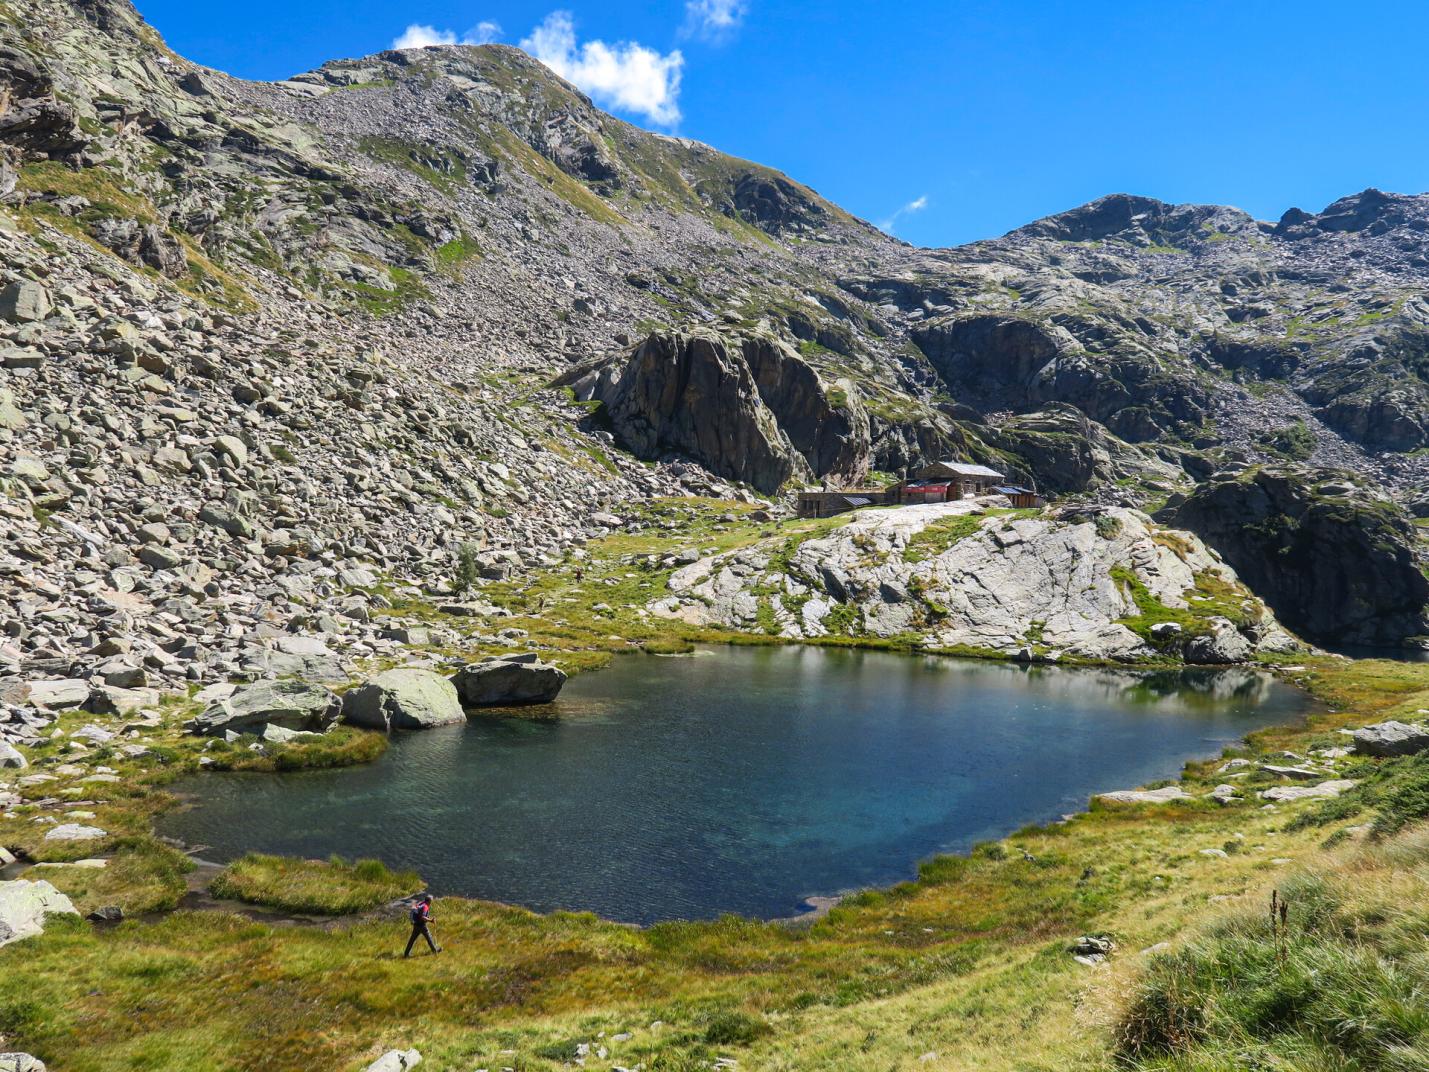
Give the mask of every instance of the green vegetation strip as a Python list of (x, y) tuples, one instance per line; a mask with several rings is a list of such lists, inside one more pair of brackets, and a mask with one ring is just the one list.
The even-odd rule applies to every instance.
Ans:
[(327, 861), (297, 860), (276, 856), (250, 853), (229, 865), (212, 883), (211, 891), (216, 897), (233, 899), (293, 912), (338, 915), (367, 911), (422, 891), (422, 880), (415, 872), (393, 872), (378, 860), (359, 860), (352, 864), (336, 856)]

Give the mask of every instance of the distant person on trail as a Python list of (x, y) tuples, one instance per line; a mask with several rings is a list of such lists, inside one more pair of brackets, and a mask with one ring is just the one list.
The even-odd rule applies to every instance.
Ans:
[(432, 896), (426, 893), (415, 902), (409, 913), (412, 924), (412, 931), (404, 953), (404, 958), (410, 957), (413, 947), (419, 936), (425, 939), (433, 954), (439, 953), (442, 949), (435, 944), (429, 929), (429, 924), (432, 918), (431, 912)]

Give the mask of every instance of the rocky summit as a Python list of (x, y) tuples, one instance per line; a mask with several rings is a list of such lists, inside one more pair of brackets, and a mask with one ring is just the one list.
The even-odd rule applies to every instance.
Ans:
[[(770, 502), (803, 485), (854, 486), (948, 457), (979, 462), (1061, 498), (1130, 510), (1163, 508), (1221, 552), (1288, 627), (1314, 640), (1403, 643), (1424, 632), (1421, 550), (1407, 512), (1429, 509), (1429, 407), (1421, 367), (1429, 342), (1429, 199), (1371, 191), (1267, 223), (1225, 207), (1168, 204), (1119, 194), (957, 250), (917, 250), (852, 217), (795, 180), (697, 143), (646, 132), (608, 115), (525, 53), (507, 46), (439, 46), (336, 61), (279, 83), (246, 82), (177, 57), (126, 0), (16, 0), (0, 11), (0, 223), (0, 618), (0, 675), (22, 682), (72, 680), (113, 708), (143, 704), (142, 690), (284, 675), (341, 682), (364, 660), (398, 661), (409, 644), (373, 617), (398, 598), (453, 595), (462, 568), (479, 580), (518, 577), (579, 555), (623, 504), (687, 495)], [(1353, 482), (1368, 555), (1309, 555), (1294, 580), (1266, 572), (1286, 532), (1253, 522), (1268, 505), (1229, 493), (1291, 467), (1304, 487)], [(1325, 622), (1343, 603), (1323, 581), (1348, 569), (1350, 623)], [(1395, 614), (1369, 622), (1377, 592), (1393, 590)], [(1337, 522), (1318, 512), (1293, 537)], [(12, 724), (33, 716), (20, 701), (7, 708)]]

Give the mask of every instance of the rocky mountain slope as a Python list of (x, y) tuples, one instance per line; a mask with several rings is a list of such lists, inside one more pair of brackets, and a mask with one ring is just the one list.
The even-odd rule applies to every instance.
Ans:
[[(1269, 225), (1232, 210), (1114, 196), (961, 250), (917, 250), (884, 235), (784, 175), (687, 140), (648, 133), (607, 115), (524, 53), (503, 46), (429, 48), (337, 61), (279, 84), (244, 82), (177, 57), (126, 0), (12, 0), (0, 6), (0, 587), (0, 675), (102, 682), (115, 706), (143, 702), (124, 691), (266, 673), (338, 674), (347, 660), (395, 655), (405, 642), (371, 619), (395, 598), (448, 596), (459, 573), (497, 578), (580, 555), (583, 543), (618, 526), (621, 505), (669, 495), (772, 496), (807, 482), (855, 483), (945, 455), (986, 461), (1054, 493), (1127, 506), (1157, 506), (1217, 474), (1273, 461), (1353, 468), (1368, 487), (1413, 505), (1424, 498), (1427, 199), (1369, 192)], [(1228, 553), (1238, 539), (1234, 517), (1202, 530)], [(1399, 525), (1406, 569), (1418, 569), (1412, 530)], [(1419, 629), (1408, 606), (1391, 640)]]

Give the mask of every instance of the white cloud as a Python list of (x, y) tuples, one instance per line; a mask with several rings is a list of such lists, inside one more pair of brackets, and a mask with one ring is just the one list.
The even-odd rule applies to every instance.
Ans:
[(727, 39), (740, 27), (749, 5), (743, 0), (686, 0), (686, 21), (682, 31), (686, 35), (697, 35), (707, 40), (719, 42)]
[(437, 45), (455, 45), (457, 40), (456, 36), (452, 31), (440, 30), (428, 25), (410, 24), (400, 36), (393, 40), (391, 47), (395, 49), (421, 48)]
[(492, 20), (483, 20), (465, 34), (463, 38), (463, 44), (474, 45), (489, 44), (499, 39), (503, 33), (500, 24)]
[(499, 24), (486, 19), (459, 37), (454, 31), (423, 24), (410, 24), (392, 43), (391, 47), (395, 49), (407, 49), (443, 45), (476, 45), (487, 44), (499, 38), (502, 32)]
[(895, 226), (901, 217), (923, 211), (928, 205), (928, 195), (921, 195), (900, 207), (888, 217), (877, 224), (880, 229), (891, 235), (895, 232)]
[(618, 42), (612, 45), (596, 40), (577, 43), (571, 13), (556, 10), (519, 43), (521, 48), (601, 103), (645, 116), (655, 123), (668, 126), (676, 124), (680, 118), (678, 99), (684, 58), (679, 49), (663, 54), (634, 42)]

